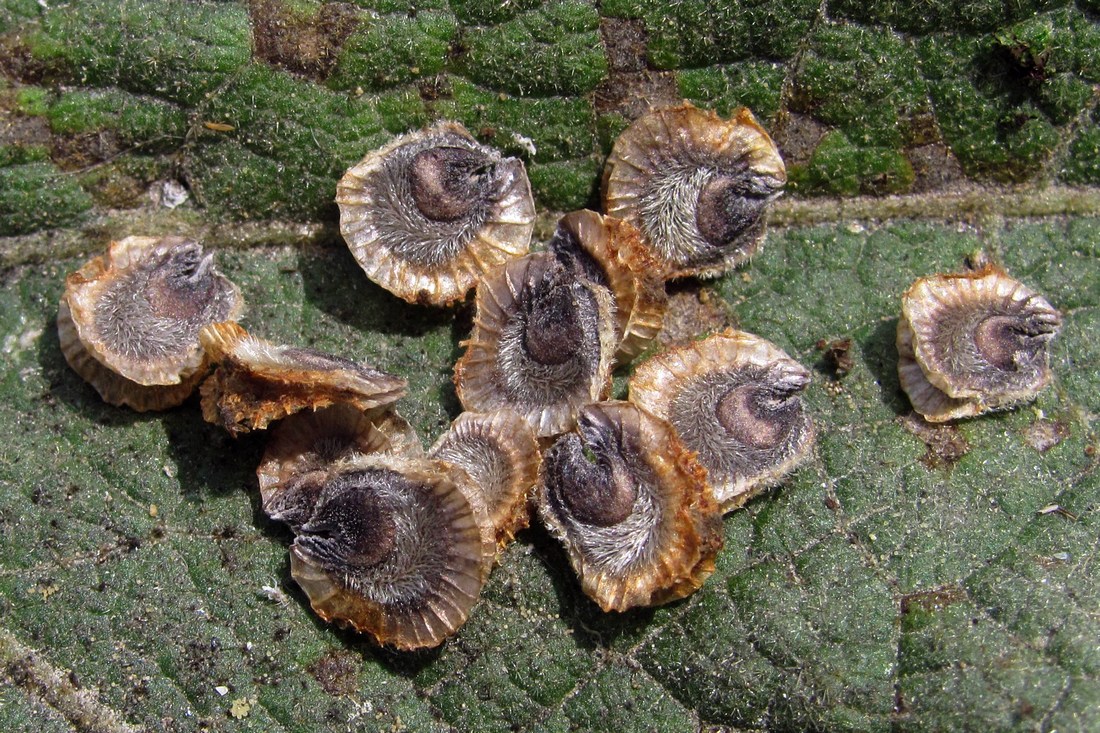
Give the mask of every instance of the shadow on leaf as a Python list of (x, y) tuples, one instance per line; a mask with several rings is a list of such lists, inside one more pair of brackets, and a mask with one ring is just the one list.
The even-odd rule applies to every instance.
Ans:
[(896, 415), (904, 415), (910, 411), (909, 403), (901, 391), (898, 379), (898, 358), (896, 340), (898, 318), (893, 318), (877, 324), (869, 336), (857, 341), (865, 363), (874, 376), (880, 392), (882, 403), (892, 409)]
[(573, 630), (572, 637), (579, 648), (588, 650), (609, 648), (621, 637), (633, 638), (640, 635), (653, 619), (654, 608), (635, 609), (624, 612), (603, 612), (596, 603), (585, 596), (572, 569), (564, 548), (542, 528), (536, 526), (527, 531), (527, 537), (531, 540), (535, 555), (543, 564), (552, 581), (559, 607), (557, 613)]
[(362, 332), (417, 337), (444, 325), (453, 319), (455, 313), (450, 309), (408, 304), (369, 280), (358, 265), (346, 247), (304, 248), (299, 251), (298, 266), (303, 282), (305, 299), (313, 306)]

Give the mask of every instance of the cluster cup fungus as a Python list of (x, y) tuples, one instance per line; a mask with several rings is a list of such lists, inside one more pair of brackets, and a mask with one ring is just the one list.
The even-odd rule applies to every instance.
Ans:
[(538, 441), (527, 422), (511, 410), (503, 409), (487, 413), (463, 412), (428, 452), (431, 457), (448, 464), (466, 474), (466, 481), (480, 489), (498, 546), (501, 550), (514, 539), (516, 533), (529, 525), (527, 505), (529, 489), (536, 483), (540, 460)]
[(1047, 300), (994, 266), (988, 265), (976, 271), (954, 274), (942, 274), (919, 278), (902, 297), (902, 312), (897, 331), (899, 381), (914, 409), (930, 422), (942, 422), (1006, 408), (1033, 399), (1051, 380), (1048, 346), (1061, 327), (1061, 315)]
[[(723, 544), (722, 517), (797, 467), (811, 453), (815, 428), (801, 398), (811, 374), (769, 341), (741, 331), (727, 331), (659, 351), (634, 368), (627, 401), (609, 401), (612, 369), (654, 349), (668, 303), (664, 284), (671, 278), (718, 275), (744, 262), (762, 245), (766, 208), (785, 184), (784, 162), (749, 110), (736, 110), (728, 121), (686, 103), (648, 113), (634, 122), (616, 142), (604, 173), (605, 214), (583, 210), (565, 215), (543, 251), (528, 254), (535, 212), (523, 164), (479, 143), (458, 123), (446, 122), (398, 138), (351, 168), (337, 186), (342, 234), (368, 277), (405, 301), (438, 305), (456, 304), (476, 286), (474, 324), (453, 379), (464, 411), (429, 450), (393, 406), (406, 392), (406, 380), (351, 359), (256, 338), (235, 322), (242, 310), (241, 296), (196, 242), (180, 238), (127, 237), (68, 277), (57, 320), (65, 359), (109, 402), (145, 411), (179, 405), (200, 384), (202, 416), (233, 435), (274, 428), (257, 476), (264, 512), (292, 529), (291, 574), (321, 618), (364, 633), (380, 644), (408, 651), (435, 646), (457, 631), (469, 616), (499, 555), (534, 514), (562, 544), (584, 592), (608, 612), (682, 599), (703, 585)], [(917, 410), (933, 421), (969, 416), (1026, 400), (1051, 380), (1046, 347), (1062, 321), (1048, 302), (997, 269), (920, 278), (905, 295), (898, 333), (900, 380)]]
[(695, 453), (705, 470), (716, 499), (725, 512), (739, 507), (769, 485), (773, 485), (805, 458), (813, 443), (814, 427), (800, 396), (810, 382), (810, 372), (768, 341), (744, 332), (728, 331), (652, 356), (636, 368), (629, 385), (629, 400), (652, 414), (669, 421), (680, 440)]
[(199, 341), (198, 332), (207, 324), (238, 318), (244, 305), (238, 288), (216, 270), (212, 254), (204, 254), (200, 243), (180, 237), (159, 238), (132, 236), (111, 243), (106, 254), (95, 258), (66, 278), (66, 288), (59, 307), (58, 330), (61, 349), (70, 366), (96, 389), (105, 402), (142, 411), (167, 409), (183, 403), (205, 376), (210, 362)]
[(340, 228), (351, 252), (371, 280), (409, 302), (445, 305), (463, 299), (478, 279), (528, 251), (536, 213), (524, 164), (516, 158), (504, 158), (496, 151), (480, 144), (458, 123), (442, 122), (428, 129), (402, 136), (373, 153), (348, 170), (337, 186), (336, 201), (340, 209)]
[(748, 109), (740, 108), (727, 120), (686, 103), (650, 112), (632, 123), (615, 142), (604, 173), (604, 202), (607, 214), (626, 220), (641, 230), (653, 256), (663, 265), (669, 277), (718, 275), (744, 262), (756, 252), (764, 240), (766, 206), (779, 195), (786, 181), (786, 169), (776, 146)]
[(705, 472), (676, 438), (669, 424), (625, 402), (590, 403), (580, 411), (575, 430), (559, 438), (545, 454), (537, 494), (539, 515), (552, 534), (562, 542), (584, 591), (606, 611), (619, 611), (669, 602), (693, 593), (713, 571), (715, 556), (722, 545), (721, 514), (705, 480)]
[(343, 623), (377, 641), (405, 651), (436, 646), (463, 625), (488, 576), (496, 545), (486, 513), (473, 487), (456, 480), (445, 464), (424, 458), (409, 458), (385, 454), (359, 456), (335, 466), (323, 482), (308, 520), (301, 524), (290, 550), (292, 576), (308, 596), (313, 610), (326, 621)]
[(610, 373), (616, 344), (610, 295), (606, 288), (577, 277), (548, 252), (540, 252), (509, 262), (500, 272), (481, 281), (477, 287), (475, 324), (470, 338), (463, 343), (467, 349), (456, 365), (454, 380), (458, 396), (465, 410), (483, 412), (508, 407), (521, 415), (540, 438), (564, 433), (574, 423), (577, 409), (606, 395), (610, 387)]

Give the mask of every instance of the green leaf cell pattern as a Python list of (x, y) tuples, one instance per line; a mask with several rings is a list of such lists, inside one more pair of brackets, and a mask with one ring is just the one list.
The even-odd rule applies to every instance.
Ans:
[[(406, 306), (370, 283), (332, 233), (334, 184), (346, 167), (393, 136), (442, 118), (461, 120), (477, 138), (525, 160), (541, 210), (598, 206), (602, 160), (643, 99), (688, 99), (724, 113), (747, 104), (773, 133), (789, 165), (788, 205), (900, 194), (948, 195), (961, 187), (997, 194), (1006, 183), (1037, 195), (1054, 182), (1087, 198), (1100, 182), (1100, 5), (1090, 0), (877, 2), (592, 0), (241, 0), (89, 0), (77, 3), (0, 0), (0, 342), (0, 422), (17, 427), (0, 447), (0, 730), (429, 731), (939, 730), (1052, 731), (1100, 729), (1099, 558), (1100, 214), (1019, 221), (976, 212), (956, 222), (867, 220), (773, 227), (763, 250), (748, 266), (712, 282), (674, 287), (677, 297), (713, 310), (705, 329), (725, 322), (769, 338), (815, 372), (806, 398), (820, 431), (813, 459), (781, 485), (725, 519), (725, 545), (715, 573), (696, 595), (666, 607), (605, 615), (582, 595), (559, 547), (542, 529), (527, 530), (504, 554), (468, 624), (438, 651), (400, 656), (317, 620), (288, 574), (289, 531), (262, 515), (255, 480), (265, 436), (230, 437), (202, 421), (195, 401), (161, 416), (107, 407), (65, 364), (53, 325), (65, 275), (108, 240), (131, 233), (211, 226), (230, 245), (273, 219), (322, 224), (308, 244), (261, 236), (261, 246), (221, 247), (216, 258), (246, 295), (246, 327), (263, 337), (333, 351), (408, 377), (402, 410), (428, 445), (461, 409), (449, 379), (471, 316)], [(1054, 383), (1031, 405), (928, 432), (914, 422), (896, 380), (898, 297), (917, 276), (958, 269), (981, 251), (1056, 304), (1066, 321), (1053, 346)], [(852, 338), (852, 371), (835, 379), (817, 342)], [(171, 215), (153, 210), (149, 196), (175, 180), (191, 198)]]

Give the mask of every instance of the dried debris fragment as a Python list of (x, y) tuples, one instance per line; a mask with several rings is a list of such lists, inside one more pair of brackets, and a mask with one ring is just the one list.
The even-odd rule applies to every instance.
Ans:
[(200, 334), (201, 343), (219, 367), (201, 387), (203, 416), (209, 422), (221, 425), (234, 435), (256, 429), (264, 429), (271, 422), (304, 409), (318, 409), (342, 402), (366, 410), (391, 404), (405, 394), (406, 380), (345, 358), (328, 354), (312, 349), (278, 345), (250, 335), (236, 323), (218, 323), (204, 328)]

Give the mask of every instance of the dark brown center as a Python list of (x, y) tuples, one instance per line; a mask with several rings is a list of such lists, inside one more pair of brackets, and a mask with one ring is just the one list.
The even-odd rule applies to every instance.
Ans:
[(567, 361), (577, 352), (583, 335), (576, 303), (570, 288), (566, 286), (556, 286), (545, 293), (535, 295), (532, 309), (527, 321), (525, 335), (525, 348), (532, 359), (543, 365), (558, 365)]
[(561, 439), (551, 452), (549, 473), (563, 501), (574, 518), (582, 523), (597, 526), (611, 526), (622, 522), (632, 513), (637, 493), (631, 475), (621, 456), (600, 446), (595, 453), (586, 451), (577, 435), (570, 435)]
[(489, 163), (485, 156), (473, 151), (456, 147), (435, 147), (414, 155), (409, 170), (411, 193), (417, 207), (426, 218), (434, 221), (449, 222), (466, 217), (481, 198), (482, 174)]
[(980, 322), (975, 331), (975, 345), (984, 360), (1002, 371), (1016, 371), (1016, 354), (1022, 347), (1022, 335), (1018, 328), (1018, 318), (1006, 315), (988, 316)]
[(766, 449), (776, 446), (783, 438), (789, 430), (784, 409), (778, 411), (767, 409), (763, 403), (760, 389), (754, 385), (743, 385), (730, 391), (719, 400), (716, 411), (718, 421), (730, 436), (742, 444), (753, 448)]
[(1000, 370), (1010, 372), (1016, 371), (1023, 362), (1034, 356), (1057, 331), (1060, 325), (1059, 314), (1048, 309), (1030, 309), (1021, 313), (993, 315), (984, 318), (975, 329), (974, 338), (975, 346), (985, 361)]
[(337, 485), (328, 487), (322, 504), (302, 529), (301, 539), (309, 539), (309, 549), (333, 561), (338, 560), (344, 564), (365, 567), (374, 565), (386, 558), (394, 549), (396, 542), (396, 528), (393, 511), (379, 498), (376, 482), (385, 480), (380, 471), (369, 471), (335, 479)]
[(696, 224), (703, 239), (715, 247), (723, 247), (729, 245), (757, 221), (766, 199), (756, 194), (748, 192), (744, 182), (739, 178), (733, 176), (720, 174), (711, 177), (701, 190), (698, 197), (696, 212)]
[(149, 275), (144, 294), (154, 315), (181, 320), (193, 320), (202, 314), (213, 299), (217, 281), (212, 272), (212, 254), (203, 257), (201, 247), (194, 245), (177, 249), (159, 262)]

